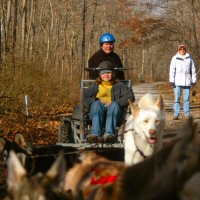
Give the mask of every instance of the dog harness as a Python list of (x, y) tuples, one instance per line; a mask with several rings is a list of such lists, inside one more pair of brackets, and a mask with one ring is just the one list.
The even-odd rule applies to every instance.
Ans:
[[(148, 157), (149, 156), (147, 156), (140, 150), (136, 144), (135, 144), (137, 151), (135, 152), (139, 152), (139, 153), (144, 159)], [(131, 131), (134, 133), (134, 137), (133, 135), (134, 138), (136, 134), (137, 134), (135, 130), (133, 128), (129, 129), (123, 132), (125, 133)]]
[(95, 185), (102, 184), (102, 185), (108, 183), (113, 183), (117, 180), (118, 176), (108, 176), (102, 177), (98, 179), (95, 179), (94, 175), (91, 180), (91, 185)]

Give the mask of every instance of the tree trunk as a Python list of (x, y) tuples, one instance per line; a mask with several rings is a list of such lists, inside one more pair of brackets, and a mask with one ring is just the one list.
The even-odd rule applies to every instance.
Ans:
[(14, 52), (16, 45), (17, 31), (17, 24), (18, 10), (18, 0), (14, 0), (14, 7), (13, 5), (14, 11), (14, 15), (13, 30), (13, 35), (12, 46)]
[(85, 32), (86, 28), (85, 30), (86, 26), (86, 0), (83, 0), (83, 5), (82, 20), (82, 79), (86, 78), (85, 77), (85, 73), (84, 69), (85, 65), (85, 45), (86, 41)]
[[(27, 46), (26, 45), (27, 52), (29, 54), (27, 54), (29, 58), (30, 53), (32, 56), (32, 48), (33, 50), (32, 44), (33, 46), (34, 31), (32, 29), (34, 23), (35, 15), (34, 16), (35, 10), (35, 0), (31, 0), (30, 5), (30, 14), (28, 27), (27, 34), (27, 40), (26, 44)], [(31, 33), (32, 30), (32, 35)]]
[(51, 38), (50, 40), (52, 32), (54, 25), (54, 18), (52, 4), (51, 0), (49, 0), (50, 9), (51, 13), (51, 24), (50, 29), (48, 34), (47, 43), (46, 58), (44, 64), (44, 71), (45, 73), (46, 69), (49, 57), (50, 49), (50, 42)]
[(1, 71), (2, 57), (2, 51), (3, 47), (2, 42), (2, 17), (0, 17), (0, 69)]
[(195, 11), (194, 0), (191, 1), (192, 13), (192, 17), (193, 21), (192, 25), (193, 31), (194, 41), (195, 47), (198, 57), (200, 56), (200, 49), (197, 36), (196, 26)]
[(24, 60), (25, 57), (25, 49), (26, 45), (25, 44), (26, 40), (27, 26), (27, 0), (23, 0), (22, 7), (22, 18), (21, 33), (21, 55)]
[(96, 14), (97, 6), (97, 0), (96, 0), (94, 4), (94, 7), (92, 17), (91, 31), (88, 44), (88, 57), (87, 59), (88, 61), (91, 55), (91, 46), (92, 42), (94, 39), (94, 27)]
[(6, 30), (7, 36), (6, 41), (8, 49), (10, 49), (9, 40), (9, 30), (10, 26), (11, 14), (11, 0), (8, 0), (7, 3), (7, 9), (6, 24)]

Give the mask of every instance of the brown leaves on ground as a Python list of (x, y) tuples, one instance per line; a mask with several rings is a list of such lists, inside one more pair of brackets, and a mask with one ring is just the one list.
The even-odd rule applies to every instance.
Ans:
[(30, 111), (30, 116), (26, 116), (21, 114), (14, 113), (10, 113), (6, 115), (3, 116), (0, 121), (0, 134), (11, 141), (13, 141), (14, 137), (17, 133), (21, 133), (29, 143), (34, 144), (55, 144), (58, 140), (58, 133), (60, 118), (63, 116), (69, 116), (72, 114), (73, 108), (76, 103), (76, 102), (72, 101), (68, 101), (67, 103), (62, 105), (58, 105), (51, 109), (45, 110), (40, 110), (40, 107), (36, 110), (32, 111)]
[[(67, 103), (44, 109), (44, 107), (38, 107), (34, 110), (30, 110), (30, 115), (31, 116), (27, 117), (21, 113), (17, 112), (16, 113), (12, 112), (6, 114), (1, 117), (0, 122), (0, 135), (5, 137), (13, 142), (14, 137), (17, 133), (21, 133), (29, 143), (34, 144), (55, 144), (58, 140), (58, 133), (60, 118), (63, 116), (69, 116), (72, 114), (74, 106), (79, 104), (79, 102), (73, 100), (69, 100)], [(200, 105), (200, 82), (198, 82), (193, 89), (197, 92), (195, 96), (191, 96), (191, 105)], [(160, 85), (158, 89), (164, 94), (169, 95), (172, 99), (174, 98), (173, 89), (168, 83)]]

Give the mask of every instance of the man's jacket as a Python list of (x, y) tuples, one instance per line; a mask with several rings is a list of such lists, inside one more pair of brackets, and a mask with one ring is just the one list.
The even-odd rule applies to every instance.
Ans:
[[(106, 53), (101, 49), (100, 49), (89, 59), (88, 63), (88, 67), (91, 68), (98, 68), (98, 65), (102, 62), (104, 61), (108, 61), (112, 62), (113, 66), (116, 68), (122, 68), (123, 66), (121, 62), (120, 58), (117, 54), (113, 52), (108, 54)], [(89, 77), (90, 79), (94, 80), (99, 76), (98, 71), (89, 71)], [(124, 80), (124, 72), (122, 71), (116, 71), (115, 74), (115, 78), (117, 79)]]

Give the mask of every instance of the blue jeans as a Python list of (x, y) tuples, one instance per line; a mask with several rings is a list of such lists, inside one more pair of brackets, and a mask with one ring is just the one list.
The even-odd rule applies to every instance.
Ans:
[(190, 114), (190, 86), (175, 86), (174, 89), (175, 100), (174, 105), (174, 114), (175, 116), (179, 116), (180, 112), (180, 101), (182, 94), (182, 90), (184, 95), (183, 97), (184, 99), (184, 104), (183, 108), (185, 115), (185, 116), (189, 116)]
[(117, 123), (121, 115), (121, 109), (117, 102), (113, 101), (108, 107), (105, 107), (105, 105), (99, 101), (94, 101), (91, 106), (89, 116), (90, 114), (90, 118), (92, 121), (92, 131), (91, 129), (92, 134), (93, 134), (97, 136), (101, 136), (103, 133), (103, 129), (105, 124), (105, 133), (108, 134), (115, 134), (116, 130)]

